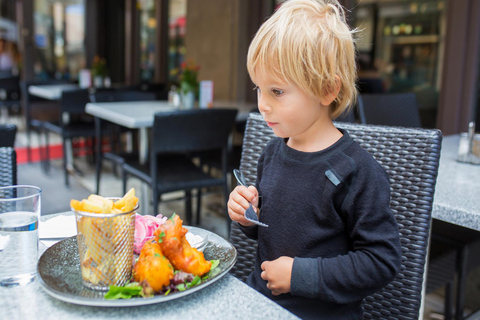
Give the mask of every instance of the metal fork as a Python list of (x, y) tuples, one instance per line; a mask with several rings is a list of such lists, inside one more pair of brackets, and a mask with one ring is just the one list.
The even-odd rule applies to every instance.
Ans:
[[(250, 204), (250, 205), (245, 212), (244, 216), (245, 216), (246, 220), (263, 227), (268, 227), (268, 225), (259, 221), (256, 213), (251, 203)], [(233, 172), (239, 184), (243, 186), (247, 187), (246, 179), (241, 171), (237, 169), (234, 169)]]

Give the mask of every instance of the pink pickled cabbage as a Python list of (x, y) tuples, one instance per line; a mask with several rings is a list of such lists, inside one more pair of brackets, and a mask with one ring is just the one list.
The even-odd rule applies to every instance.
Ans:
[(144, 244), (153, 237), (156, 229), (165, 222), (169, 218), (164, 217), (160, 214), (155, 217), (154, 216), (146, 215), (144, 216), (136, 214), (135, 218), (134, 249), (135, 253), (139, 254)]

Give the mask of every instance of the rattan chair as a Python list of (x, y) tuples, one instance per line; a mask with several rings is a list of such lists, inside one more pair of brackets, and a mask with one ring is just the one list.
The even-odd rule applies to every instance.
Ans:
[(14, 147), (15, 140), (17, 129), (16, 125), (12, 124), (2, 124), (4, 125), (0, 125), (0, 147)]
[[(152, 130), (150, 148), (150, 164), (140, 165), (137, 161), (133, 163), (126, 161), (123, 165), (123, 187), (126, 192), (127, 176), (134, 176), (150, 185), (153, 195), (153, 214), (158, 215), (158, 205), (162, 194), (181, 190), (185, 192), (186, 198), (186, 219), (189, 225), (192, 221), (192, 210), (191, 206), (192, 190), (197, 189), (197, 212), (196, 225), (200, 223), (201, 193), (202, 188), (223, 187), (225, 203), (229, 193), (226, 174), (228, 139), (236, 118), (237, 110), (233, 109), (196, 109), (156, 113)], [(211, 175), (204, 171), (202, 167), (194, 164), (191, 158), (192, 154), (212, 150), (222, 150), (222, 173), (217, 176)], [(225, 213), (227, 221), (227, 228), (230, 229), (230, 222), (225, 205)]]
[[(402, 264), (400, 272), (394, 280), (379, 292), (365, 298), (363, 304), (365, 319), (418, 319), (422, 296), (422, 290), (431, 222), (431, 214), (441, 146), (441, 132), (437, 130), (418, 129), (341, 123), (335, 122), (336, 126), (347, 130), (352, 138), (375, 157), (378, 162), (384, 167), (390, 178), (391, 190), (391, 199), (390, 204), (399, 226), (402, 250)], [(258, 159), (264, 147), (273, 136), (273, 132), (264, 122), (260, 115), (250, 114), (245, 134), (240, 168), (246, 177), (248, 184), (255, 184)], [(247, 238), (241, 231), (237, 223), (233, 222), (230, 240), (238, 250), (237, 263), (232, 269), (233, 275), (244, 281), (254, 268), (256, 247), (256, 242)]]
[(0, 187), (8, 186), (17, 184), (17, 167), (16, 154), (15, 150), (11, 147), (0, 147)]
[(397, 126), (418, 128), (422, 127), (419, 112), (419, 110), (415, 93), (392, 93), (388, 94), (363, 94), (359, 95), (358, 102), (361, 109), (363, 110), (365, 122), (362, 121), (362, 123), (377, 125)]

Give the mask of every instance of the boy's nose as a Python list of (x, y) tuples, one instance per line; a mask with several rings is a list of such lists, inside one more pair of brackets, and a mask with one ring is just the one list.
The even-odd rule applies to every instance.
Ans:
[(271, 109), (267, 100), (261, 94), (258, 98), (258, 108), (260, 113), (262, 114), (266, 113), (269, 113)]

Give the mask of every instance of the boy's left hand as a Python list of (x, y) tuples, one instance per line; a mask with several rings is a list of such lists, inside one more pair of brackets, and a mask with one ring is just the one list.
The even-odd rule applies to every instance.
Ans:
[(261, 274), (262, 279), (267, 281), (267, 288), (271, 291), (273, 295), (278, 295), (290, 292), (290, 285), (293, 262), (294, 258), (283, 256), (273, 261), (266, 261), (261, 264), (261, 269), (263, 270)]

